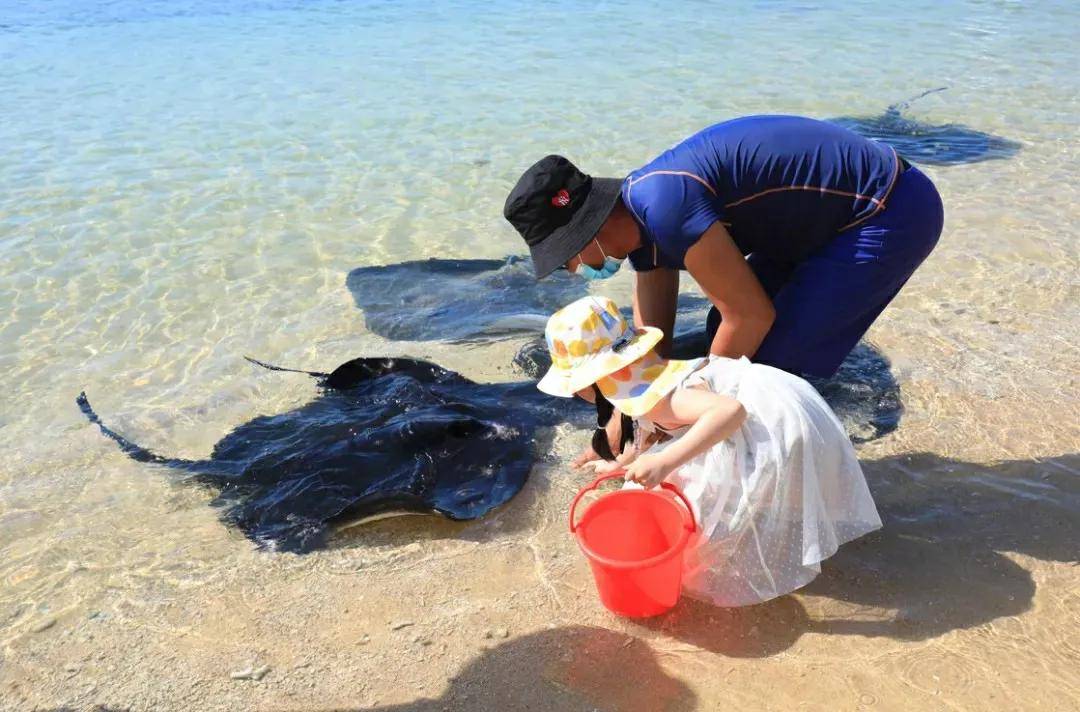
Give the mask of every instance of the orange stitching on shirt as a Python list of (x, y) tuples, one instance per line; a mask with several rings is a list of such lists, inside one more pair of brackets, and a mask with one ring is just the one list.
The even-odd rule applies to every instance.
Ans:
[(770, 193), (787, 190), (816, 190), (820, 192), (867, 200), (874, 204), (875, 208), (872, 212), (840, 228), (837, 232), (842, 232), (863, 222), (875, 216), (886, 207), (886, 203), (898, 179), (900, 172), (900, 159), (894, 148), (890, 146), (894, 159), (894, 170), (892, 179), (885, 193), (881, 199), (871, 197), (866, 195), (810, 186), (795, 186), (770, 189), (725, 205), (724, 208), (731, 208)]
[(629, 208), (640, 225), (644, 226), (644, 222), (637, 213), (630, 198), (634, 181), (627, 179), (626, 199), (625, 203)]
[(717, 191), (706, 181), (701, 177), (690, 172), (682, 171), (659, 170), (653, 171), (630, 181), (630, 187), (637, 183), (642, 181), (647, 178), (657, 175), (671, 175), (687, 177), (692, 179), (700, 183), (710, 191), (714, 197), (717, 197)]
[[(634, 182), (628, 177), (626, 181), (627, 185), (626, 192), (626, 198), (624, 202), (633, 214), (638, 223), (641, 227), (641, 229), (647, 229), (644, 222), (637, 213), (630, 198), (632, 189)], [(658, 261), (656, 253), (656, 246), (654, 241), (653, 246), (653, 265), (656, 266)]]
[(868, 220), (876, 215), (886, 207), (886, 203), (892, 192), (898, 180), (900, 174), (901, 162), (895, 148), (890, 146), (894, 157), (894, 172), (892, 180), (889, 186), (881, 200), (876, 202), (876, 207), (871, 213), (848, 224), (840, 228), (838, 232), (842, 232)]
[[(771, 193), (792, 190), (810, 190), (870, 201), (875, 207), (871, 213), (840, 228), (837, 232), (842, 232), (871, 218), (884, 209), (900, 175), (900, 160), (895, 148), (890, 146), (894, 159), (894, 172), (889, 186), (881, 199), (866, 195), (813, 186), (792, 186), (769, 189), (724, 205), (724, 209), (734, 207)], [(626, 203), (640, 224), (645, 224), (633, 206), (629, 196), (635, 184), (655, 175), (672, 175), (688, 177), (700, 183), (712, 193), (714, 197), (718, 197), (716, 190), (700, 176), (684, 171), (670, 171), (662, 170), (648, 173), (636, 179), (627, 178), (627, 198)], [(723, 225), (730, 227), (733, 223), (720, 221)], [(656, 262), (655, 251), (656, 247), (654, 242), (654, 265)]]
[[(644, 226), (645, 222), (637, 212), (632, 203), (631, 196), (631, 192), (634, 185), (650, 177), (658, 175), (669, 175), (680, 176), (690, 178), (702, 184), (714, 197), (718, 197), (717, 191), (706, 181), (701, 177), (690, 172), (682, 171), (658, 170), (646, 174), (636, 179), (627, 178), (626, 203), (636, 219), (638, 223)], [(658, 266), (658, 261), (657, 245), (653, 241), (653, 267)], [(721, 221), (722, 225), (729, 226), (732, 224)]]
[(725, 204), (724, 208), (732, 208), (771, 193), (796, 190), (816, 191), (821, 193), (825, 193), (866, 200), (870, 201), (880, 208), (882, 203), (879, 199), (870, 196), (821, 187), (813, 186), (786, 186), (765, 190), (731, 203)]

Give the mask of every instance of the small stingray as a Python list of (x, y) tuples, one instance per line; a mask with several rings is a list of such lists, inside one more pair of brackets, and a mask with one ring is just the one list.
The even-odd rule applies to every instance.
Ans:
[(961, 124), (927, 124), (905, 117), (902, 112), (918, 99), (933, 93), (944, 91), (948, 87), (940, 87), (925, 92), (906, 101), (888, 107), (882, 115), (871, 117), (840, 117), (827, 120), (869, 138), (889, 144), (903, 157), (913, 162), (934, 165), (956, 165), (1013, 157), (1021, 147), (1020, 143), (980, 131)]
[(260, 545), (284, 551), (305, 552), (323, 545), (330, 527), (397, 512), (435, 513), (458, 521), (477, 518), (508, 501), (521, 490), (532, 468), (537, 427), (560, 423), (578, 404), (541, 395), (532, 383), (478, 384), (432, 363), (404, 358), (357, 358), (328, 373), (296, 371), (249, 360), (271, 370), (305, 373), (319, 379), (320, 397), (286, 414), (259, 417), (239, 426), (219, 441), (207, 460), (188, 460), (161, 456), (135, 444), (102, 423), (83, 392), (76, 401), (83, 413), (135, 461), (164, 465), (188, 473), (190, 479), (220, 491), (213, 504), (222, 509), (221, 518)]
[[(437, 340), (478, 342), (494, 341), (521, 334), (542, 333), (551, 314), (587, 293), (587, 281), (559, 271), (538, 283), (526, 258), (512, 256), (502, 260), (481, 260), (430, 259), (354, 269), (347, 278), (347, 284), (358, 306), (364, 311), (368, 329), (388, 339), (411, 341)], [(541, 339), (525, 343), (513, 362), (526, 375), (539, 379), (550, 363)], [(699, 295), (681, 294), (678, 303), (678, 315), (703, 323), (711, 302)], [(632, 322), (632, 309), (623, 308), (623, 316)]]
[(542, 332), (550, 314), (587, 293), (587, 282), (561, 270), (543, 280), (536, 280), (530, 261), (520, 257), (501, 259), (432, 259), (358, 268), (349, 273), (346, 283), (358, 307), (364, 311), (367, 329), (390, 340), (427, 341), (437, 340), (453, 342), (500, 339), (516, 334)]

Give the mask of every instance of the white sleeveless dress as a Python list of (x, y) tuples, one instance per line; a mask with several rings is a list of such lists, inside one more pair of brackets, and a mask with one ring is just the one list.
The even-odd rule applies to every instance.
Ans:
[[(701, 387), (739, 400), (749, 415), (737, 433), (670, 474), (667, 481), (679, 487), (691, 503), (701, 532), (686, 549), (683, 592), (719, 606), (743, 606), (762, 602), (803, 587), (820, 573), (819, 562), (834, 554), (840, 545), (881, 527), (881, 521), (852, 446), (841, 423), (819, 394), (804, 380), (780, 370), (748, 361), (711, 357), (685, 378), (678, 388)], [(669, 432), (640, 417), (638, 433), (658, 430), (677, 438), (689, 428)], [(654, 445), (648, 452), (659, 452), (673, 441)]]

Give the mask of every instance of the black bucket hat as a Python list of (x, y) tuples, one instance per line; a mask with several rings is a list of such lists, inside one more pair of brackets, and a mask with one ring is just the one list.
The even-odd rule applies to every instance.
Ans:
[(526, 170), (508, 196), (503, 211), (504, 216), (522, 236), (529, 247), (537, 279), (546, 277), (583, 250), (595, 236), (610, 214), (619, 196), (622, 180), (609, 178), (594, 178), (581, 172), (565, 157), (550, 154)]

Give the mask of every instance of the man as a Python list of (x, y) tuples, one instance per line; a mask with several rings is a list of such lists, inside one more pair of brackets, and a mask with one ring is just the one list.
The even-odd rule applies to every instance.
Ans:
[(735, 358), (745, 356), (802, 376), (831, 376), (855, 344), (935, 246), (942, 228), (944, 210), (932, 181), (886, 146), (829, 123), (794, 116), (752, 116), (721, 123), (695, 134), (622, 180), (589, 177), (561, 156), (548, 156), (526, 170), (506, 200), (504, 215), (527, 241), (539, 279), (562, 267), (590, 279), (610, 278), (628, 256), (634, 269), (634, 323), (663, 329), (662, 355), (670, 349), (681, 270), (688, 271), (713, 304), (707, 323), (711, 354)]

